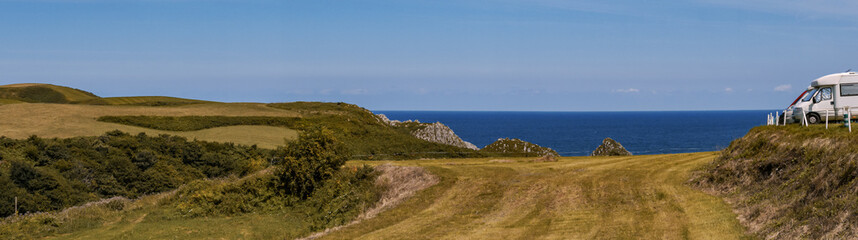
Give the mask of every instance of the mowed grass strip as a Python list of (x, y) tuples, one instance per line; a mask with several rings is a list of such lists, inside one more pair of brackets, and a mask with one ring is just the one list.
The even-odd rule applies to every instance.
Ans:
[[(415, 197), (413, 201), (378, 217), (327, 236), (332, 239), (352, 238), (367, 239), (635, 239), (738, 239), (749, 238), (728, 205), (718, 198), (693, 189), (686, 185), (689, 172), (714, 159), (717, 153), (705, 152), (701, 153), (620, 157), (581, 157), (561, 158), (559, 162), (535, 163), (523, 158), (500, 162), (489, 159), (402, 161), (394, 164), (425, 166), (444, 177), (442, 182)], [(355, 162), (355, 164), (381, 164), (377, 162)]]

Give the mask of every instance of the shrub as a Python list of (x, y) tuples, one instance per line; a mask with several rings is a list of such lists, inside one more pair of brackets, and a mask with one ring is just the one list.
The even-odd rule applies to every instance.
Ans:
[(312, 128), (309, 131), (302, 133), (297, 141), (289, 143), (285, 150), (286, 155), (281, 163), (276, 170), (274, 174), (278, 177), (279, 183), (279, 187), (284, 194), (298, 197), (304, 199), (310, 195), (316, 187), (323, 181), (331, 178), (340, 167), (345, 164), (346, 154), (330, 130), (323, 128)]
[(141, 134), (135, 136), (119, 131), (113, 131), (97, 137), (82, 137), (67, 139), (45, 139), (34, 137), (24, 140), (0, 139), (0, 153), (3, 157), (0, 167), (0, 218), (13, 214), (14, 197), (18, 197), (20, 213), (58, 210), (97, 199), (118, 196), (133, 198), (138, 196), (171, 190), (193, 180), (208, 177), (243, 176), (255, 170), (263, 169), (274, 156), (275, 151), (239, 145), (190, 141), (183, 138), (164, 135), (153, 137)]
[(278, 159), (282, 160), (275, 166), (273, 174), (260, 174), (242, 179), (233, 177), (221, 179), (197, 180), (182, 187), (171, 201), (182, 216), (194, 217), (216, 215), (231, 215), (259, 211), (269, 211), (281, 209), (288, 209), (305, 213), (315, 230), (341, 224), (353, 218), (377, 200), (381, 191), (374, 183), (377, 176), (373, 169), (367, 166), (342, 169), (347, 155), (329, 129), (316, 128), (301, 134), (298, 140), (279, 150)]

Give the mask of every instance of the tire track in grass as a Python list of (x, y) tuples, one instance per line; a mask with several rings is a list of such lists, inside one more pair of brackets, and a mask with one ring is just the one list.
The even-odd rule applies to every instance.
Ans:
[(715, 153), (702, 153), (613, 157), (583, 157), (561, 158), (559, 162), (532, 163), (524, 159), (491, 162), (485, 159), (401, 161), (395, 164), (431, 166), (432, 172), (442, 172), (446, 179), (440, 185), (445, 185), (446, 189), (427, 193), (423, 208), (402, 209), (396, 221), (387, 221), (391, 224), (366, 226), (362, 232), (350, 231), (351, 235), (339, 235), (339, 238), (384, 239), (731, 239), (744, 238), (744, 231), (729, 207), (722, 200), (691, 188), (685, 184), (689, 172), (715, 158)]

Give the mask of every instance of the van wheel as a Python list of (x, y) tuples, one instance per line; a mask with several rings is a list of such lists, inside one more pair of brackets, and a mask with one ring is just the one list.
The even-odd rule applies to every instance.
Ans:
[(815, 113), (808, 113), (807, 116), (807, 120), (808, 124), (816, 124), (820, 123), (821, 119), (819, 115)]

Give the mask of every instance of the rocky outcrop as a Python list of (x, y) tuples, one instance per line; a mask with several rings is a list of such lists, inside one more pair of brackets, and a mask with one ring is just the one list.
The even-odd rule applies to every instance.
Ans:
[(381, 122), (388, 125), (394, 125), (392, 124), (391, 124), (391, 120), (383, 114), (376, 114), (376, 116), (379, 120)]
[(433, 123), (421, 123), (417, 120), (408, 120), (403, 122), (401, 121), (388, 119), (384, 114), (376, 114), (380, 121), (391, 126), (400, 127), (407, 127), (412, 129), (411, 134), (416, 137), (427, 141), (464, 148), (475, 150), (479, 150), (478, 147), (471, 143), (463, 140), (458, 136), (447, 126), (439, 122)]
[(391, 120), (388, 118), (383, 114), (376, 114), (380, 121), (388, 125), (395, 126), (399, 126), (404, 123), (415, 123), (419, 124), (421, 122), (418, 120), (409, 120), (403, 121), (395, 120)]
[(614, 140), (610, 138), (606, 138), (598, 148), (594, 150), (591, 156), (628, 156), (632, 154), (624, 148), (621, 144)]
[(422, 128), (412, 131), (412, 135), (416, 137), (427, 141), (449, 145), (459, 147), (466, 148), (474, 150), (479, 150), (479, 148), (473, 144), (463, 140), (458, 136), (448, 127), (439, 122), (427, 124)]
[(480, 150), (480, 151), (488, 153), (500, 153), (527, 156), (550, 156), (559, 157), (558, 153), (552, 149), (518, 139), (502, 138), (487, 146)]

